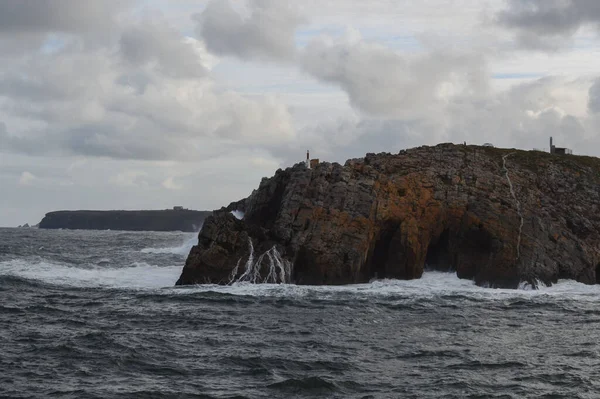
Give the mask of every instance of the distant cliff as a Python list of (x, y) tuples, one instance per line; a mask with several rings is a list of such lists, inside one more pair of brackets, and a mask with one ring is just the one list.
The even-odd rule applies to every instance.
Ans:
[(78, 211), (57, 211), (47, 213), (40, 223), (38, 228), (47, 229), (73, 229), (106, 230), (145, 231), (174, 231), (193, 232), (198, 231), (204, 220), (212, 212), (204, 211), (182, 210), (150, 210), (128, 211), (117, 210), (111, 211), (100, 211), (80, 210)]
[[(308, 284), (347, 284), (367, 282), (373, 278), (415, 279), (420, 277), (425, 269), (456, 271), (459, 278), (472, 279), (481, 286), (516, 288), (522, 281), (535, 285), (540, 281), (549, 284), (561, 279), (572, 279), (588, 284), (600, 283), (600, 159), (588, 157), (485, 147), (443, 144), (433, 147), (421, 147), (394, 154), (372, 154), (340, 164), (322, 163), (310, 170), (302, 164), (277, 172), (272, 178), (264, 179), (250, 197), (208, 217), (199, 235), (199, 244), (192, 248), (177, 284), (213, 283), (227, 284), (235, 281)], [(244, 220), (238, 220), (229, 212), (235, 208), (245, 210)]]

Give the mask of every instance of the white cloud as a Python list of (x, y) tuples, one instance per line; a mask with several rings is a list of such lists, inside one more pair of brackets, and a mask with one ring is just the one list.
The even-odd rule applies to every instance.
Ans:
[(427, 116), (442, 103), (459, 94), (469, 93), (476, 97), (487, 90), (486, 65), (481, 57), (471, 54), (459, 54), (435, 52), (424, 55), (404, 56), (384, 46), (368, 42), (353, 34), (349, 39), (333, 40), (329, 38), (316, 39), (307, 46), (301, 56), (303, 69), (320, 80), (338, 85), (348, 94), (352, 104), (360, 110), (370, 115), (389, 116), (395, 117), (402, 116), (409, 118)]
[(19, 180), (19, 184), (22, 185), (26, 186), (27, 185), (31, 185), (36, 178), (33, 174), (27, 171), (24, 171), (20, 176)]
[[(264, 175), (303, 159), (307, 148), (319, 159), (339, 161), (377, 151), (395, 152), (403, 148), (446, 141), (476, 143), (491, 142), (501, 147), (545, 148), (548, 136), (578, 152), (598, 155), (600, 125), (597, 72), (600, 67), (596, 2), (563, 0), (559, 1), (482, 2), (478, 0), (371, 1), (345, 0), (292, 2), (287, 0), (140, 2), (103, 1), (92, 5), (66, 0), (27, 2), (9, 0), (0, 5), (0, 180), (0, 224), (7, 220), (19, 225), (52, 209), (169, 208), (176, 203), (194, 209), (212, 209), (249, 194)], [(514, 46), (514, 36), (535, 35), (543, 44), (562, 45), (562, 52), (534, 52)], [(549, 20), (565, 16), (555, 27)]]
[(114, 176), (110, 177), (109, 180), (110, 183), (118, 186), (127, 187), (136, 187), (147, 186), (148, 184), (147, 178), (148, 174), (146, 172), (137, 170), (126, 170), (120, 172)]
[(163, 187), (169, 190), (180, 190), (184, 187), (183, 186), (175, 182), (173, 175), (168, 177), (162, 183)]
[(197, 31), (199, 36), (203, 38), (209, 50), (217, 54), (226, 55), (231, 55), (246, 59), (264, 59), (287, 60), (293, 58), (295, 51), (295, 30), (303, 20), (295, 9), (293, 2), (277, 0), (250, 0), (248, 4), (249, 8), (249, 14), (246, 18), (240, 10), (236, 10), (230, 0), (212, 0), (203, 12), (194, 17), (198, 23)]
[(293, 137), (295, 133), (287, 107), (272, 96), (249, 98), (230, 90), (222, 90), (207, 73), (193, 40), (184, 38), (168, 27), (145, 26), (126, 29), (119, 46), (95, 50), (65, 49), (50, 54), (35, 53), (28, 57), (7, 62), (0, 77), (0, 119), (3, 113), (12, 119), (0, 132), (0, 145), (7, 150), (36, 155), (74, 155), (110, 157), (118, 159), (188, 160), (207, 155), (216, 145), (224, 149), (239, 145), (270, 145)]
[(256, 167), (260, 167), (266, 169), (271, 169), (275, 170), (279, 165), (279, 164), (280, 163), (273, 159), (262, 157), (255, 157), (251, 159), (250, 160), (251, 165), (255, 166)]

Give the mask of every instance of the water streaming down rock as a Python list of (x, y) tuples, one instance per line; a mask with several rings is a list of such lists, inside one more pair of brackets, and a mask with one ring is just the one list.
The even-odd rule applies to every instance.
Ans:
[[(255, 255), (254, 246), (251, 239), (248, 239), (249, 254), (245, 266), (244, 272), (238, 277), (239, 266), (243, 258), (239, 259), (235, 267), (230, 275), (229, 283), (245, 282), (254, 283), (278, 283), (287, 284), (291, 283), (291, 263), (283, 258), (275, 246), (262, 253), (255, 261)], [(264, 278), (266, 269), (268, 272)]]
[(520, 257), (520, 246), (522, 234), (522, 231), (524, 223), (524, 219), (521, 210), (521, 205), (519, 201), (516, 196), (513, 184), (510, 178), (508, 169), (506, 165), (506, 159), (515, 153), (510, 153), (502, 157), (503, 163), (503, 170), (505, 174), (506, 178), (508, 182), (511, 195), (515, 203), (516, 207), (520, 220), (519, 230), (517, 240), (517, 255), (516, 259), (518, 260)]

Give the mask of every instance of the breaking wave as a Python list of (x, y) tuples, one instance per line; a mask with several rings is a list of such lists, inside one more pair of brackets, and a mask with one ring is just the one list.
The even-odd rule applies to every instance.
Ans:
[(142, 253), (149, 254), (170, 254), (183, 256), (187, 256), (190, 251), (192, 247), (198, 243), (197, 233), (195, 233), (187, 238), (184, 243), (178, 246), (172, 247), (150, 248), (145, 248), (141, 250)]
[(323, 299), (337, 299), (341, 296), (357, 299), (406, 297), (417, 298), (429, 298), (458, 295), (478, 299), (499, 300), (513, 298), (567, 297), (569, 298), (595, 301), (600, 299), (600, 285), (590, 286), (570, 280), (561, 280), (550, 287), (540, 285), (540, 289), (531, 289), (525, 286), (520, 289), (495, 289), (479, 287), (471, 280), (459, 279), (454, 273), (432, 272), (423, 273), (422, 279), (410, 280), (378, 280), (363, 284), (336, 286), (305, 286), (289, 284), (254, 284), (246, 282), (238, 282), (228, 286), (210, 285), (201, 285), (182, 287), (175, 289), (182, 294), (189, 294), (201, 292), (214, 292), (233, 295), (244, 295), (262, 297), (279, 297), (302, 298), (313, 297)]
[(120, 267), (105, 267), (103, 263), (77, 266), (44, 261), (32, 262), (21, 259), (0, 262), (0, 275), (13, 276), (46, 283), (65, 286), (127, 289), (159, 289), (169, 294), (185, 295), (200, 293), (214, 293), (240, 296), (294, 298), (340, 299), (342, 297), (364, 300), (371, 298), (430, 298), (449, 296), (460, 296), (488, 300), (500, 300), (514, 298), (529, 298), (562, 297), (572, 299), (596, 301), (600, 299), (600, 285), (591, 286), (568, 280), (562, 280), (550, 287), (542, 286), (538, 289), (531, 289), (525, 285), (519, 290), (481, 288), (472, 281), (460, 279), (453, 273), (433, 272), (424, 273), (422, 279), (412, 280), (378, 280), (363, 284), (339, 286), (305, 286), (289, 284), (256, 284), (245, 282), (239, 282), (226, 286), (221, 286), (212, 284), (178, 287), (173, 286), (181, 273), (182, 265), (178, 264), (165, 266), (153, 265), (143, 262), (135, 262), (129, 265)]
[(20, 259), (0, 262), (0, 275), (18, 277), (56, 285), (80, 287), (119, 288), (134, 289), (154, 289), (173, 286), (181, 271), (181, 265), (160, 267), (142, 262), (136, 262), (128, 267), (99, 267), (95, 265), (89, 265), (88, 267), (74, 266), (43, 261), (35, 263)]

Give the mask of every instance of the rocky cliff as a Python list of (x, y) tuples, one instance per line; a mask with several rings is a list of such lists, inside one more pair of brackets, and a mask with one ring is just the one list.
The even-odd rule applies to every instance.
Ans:
[[(271, 178), (265, 178), (251, 196), (207, 218), (199, 235), (199, 243), (191, 251), (177, 284), (213, 283), (224, 284), (239, 281), (309, 284), (346, 284), (366, 282), (373, 278), (416, 279), (426, 270), (455, 270), (459, 278), (470, 279), (483, 286), (515, 288), (523, 281), (535, 284), (539, 281), (549, 284), (563, 278), (594, 284), (600, 280), (600, 159), (580, 156), (561, 156), (535, 151), (523, 151), (474, 146), (444, 144), (433, 147), (421, 147), (394, 154), (368, 154), (365, 158), (349, 160), (344, 165), (323, 163), (310, 170), (302, 164), (278, 172)], [(230, 212), (242, 207), (246, 215), (239, 221)]]
[(119, 210), (111, 211), (96, 211), (83, 210), (79, 211), (57, 211), (47, 213), (40, 223), (38, 228), (51, 229), (77, 229), (100, 230), (151, 231), (172, 231), (197, 232), (204, 220), (212, 212), (187, 210), (155, 210), (123, 211)]

